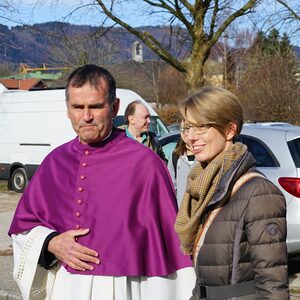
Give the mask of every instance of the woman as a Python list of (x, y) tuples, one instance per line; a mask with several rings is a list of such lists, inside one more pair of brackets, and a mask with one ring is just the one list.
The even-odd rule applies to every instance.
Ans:
[(176, 192), (177, 202), (179, 208), (186, 188), (187, 179), (188, 175), (195, 163), (195, 157), (191, 150), (191, 148), (187, 142), (186, 135), (182, 131), (185, 129), (184, 122), (181, 122), (181, 135), (171, 156), (168, 163), (168, 167)]
[(184, 130), (195, 157), (198, 162), (191, 172), (188, 178), (187, 187), (176, 221), (176, 231), (179, 236), (183, 252), (193, 255), (197, 276), (197, 280), (192, 299), (276, 299), (281, 300), (288, 299), (288, 282), (286, 236), (286, 209), (284, 196), (274, 185), (255, 169), (255, 160), (244, 144), (234, 142), (234, 138), (240, 133), (243, 123), (243, 110), (236, 97), (230, 92), (221, 88), (211, 87), (206, 87), (179, 104), (180, 111), (186, 124)]

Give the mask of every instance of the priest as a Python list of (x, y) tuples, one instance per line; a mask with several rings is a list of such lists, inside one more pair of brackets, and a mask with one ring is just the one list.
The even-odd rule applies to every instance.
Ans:
[(23, 299), (83, 300), (87, 299), (120, 300), (186, 300), (190, 298), (195, 281), (195, 276), (189, 257), (181, 254), (177, 237), (174, 230), (174, 224), (176, 216), (176, 199), (170, 178), (164, 162), (151, 150), (126, 136), (124, 131), (114, 128), (112, 121), (117, 114), (120, 100), (116, 98), (116, 87), (115, 80), (107, 70), (95, 65), (85, 65), (74, 70), (68, 78), (66, 86), (66, 96), (67, 114), (77, 135), (73, 140), (56, 148), (44, 159), (24, 193), (17, 207), (9, 232), (13, 240), (14, 254), (14, 277), (20, 288)]

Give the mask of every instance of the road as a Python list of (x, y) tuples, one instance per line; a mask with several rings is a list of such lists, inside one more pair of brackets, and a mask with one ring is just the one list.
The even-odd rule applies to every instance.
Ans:
[[(10, 239), (7, 234), (10, 223), (21, 194), (19, 194), (6, 190), (4, 181), (0, 181), (0, 267), (0, 300), (20, 300), (21, 298), (19, 290), (12, 276), (13, 265), (12, 244)], [(289, 260), (289, 270), (290, 292), (291, 300), (300, 300), (300, 257)]]

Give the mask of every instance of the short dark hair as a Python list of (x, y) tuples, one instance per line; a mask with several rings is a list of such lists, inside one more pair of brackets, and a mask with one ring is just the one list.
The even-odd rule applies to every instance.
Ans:
[(144, 103), (140, 100), (136, 100), (132, 102), (126, 107), (124, 114), (124, 121), (125, 125), (129, 125), (129, 121), (128, 117), (131, 115), (134, 115), (136, 108), (137, 105), (139, 104), (144, 105)]
[(107, 97), (109, 103), (112, 104), (116, 101), (116, 85), (114, 77), (105, 69), (96, 65), (92, 64), (87, 64), (82, 66), (75, 69), (69, 76), (66, 83), (66, 87), (65, 91), (66, 99), (68, 102), (69, 93), (68, 95), (69, 87), (81, 87), (87, 83), (88, 83), (96, 89), (98, 90), (102, 83), (101, 81), (104, 80), (108, 87), (108, 93)]

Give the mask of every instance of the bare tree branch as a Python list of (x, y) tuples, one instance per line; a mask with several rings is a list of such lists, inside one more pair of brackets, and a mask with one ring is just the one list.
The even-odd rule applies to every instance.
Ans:
[(213, 14), (212, 15), (210, 28), (209, 35), (210, 39), (213, 35), (214, 30), (216, 23), (216, 19), (219, 9), (219, 1), (217, 0), (215, 2), (215, 6), (213, 10)]
[(300, 14), (298, 11), (298, 13), (293, 9), (292, 8), (292, 7), (288, 5), (286, 1), (282, 0), (277, 0), (277, 2), (278, 2), (286, 8), (290, 14), (292, 18), (296, 19), (296, 20), (300, 21)]
[[(192, 14), (194, 9), (193, 5), (191, 5), (188, 1), (184, 0), (179, 0), (190, 13)], [(178, 2), (177, 0), (176, 2)]]
[[(167, 4), (166, 1), (163, 1), (159, 0), (160, 4), (152, 1), (146, 0), (142, 0), (145, 2), (149, 4), (154, 7), (159, 7), (164, 9), (167, 11), (177, 19), (179, 20), (185, 25), (189, 32), (192, 32), (192, 27), (191, 25), (185, 17), (181, 9), (177, 0), (174, 1), (173, 6), (174, 4), (174, 8)], [(167, 1), (170, 3), (173, 1)]]
[(211, 45), (212, 47), (229, 25), (233, 23), (235, 19), (236, 19), (239, 17), (251, 12), (251, 9), (255, 7), (255, 5), (259, 3), (261, 1), (257, 0), (250, 0), (242, 7), (234, 13), (229, 16), (228, 17), (219, 28), (215, 33), (211, 40)]

